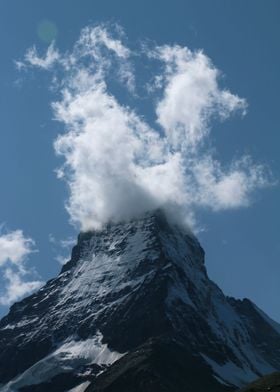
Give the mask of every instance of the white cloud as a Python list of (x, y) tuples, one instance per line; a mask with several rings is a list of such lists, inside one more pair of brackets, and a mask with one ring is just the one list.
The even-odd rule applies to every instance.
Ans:
[[(24, 57), (24, 61), (15, 61), (16, 66), (19, 70), (34, 66), (32, 67), (40, 68), (44, 70), (53, 70), (55, 65), (61, 65), (65, 70), (70, 71), (76, 66), (76, 71), (80, 68), (79, 77), (76, 75), (76, 80), (71, 80), (75, 83), (83, 83), (83, 77), (85, 76), (89, 77), (88, 71), (90, 71), (92, 76), (96, 79), (102, 80), (105, 72), (112, 64), (115, 60), (117, 63), (113, 65), (118, 71), (118, 77), (128, 88), (133, 93), (135, 86), (134, 76), (131, 64), (128, 60), (131, 52), (128, 48), (123, 45), (120, 39), (113, 38), (104, 25), (100, 25), (93, 28), (87, 27), (81, 31), (80, 37), (74, 45), (73, 52), (63, 56), (55, 47), (55, 42), (51, 43), (43, 57), (39, 55), (36, 46), (29, 48)], [(86, 70), (80, 62), (86, 58), (90, 59), (92, 62)], [(117, 24), (115, 27), (115, 34), (121, 37), (125, 35), (122, 30)], [(57, 82), (56, 77), (53, 82)], [(84, 79), (87, 83), (89, 79)]]
[(9, 305), (23, 297), (38, 289), (43, 285), (43, 281), (24, 281), (21, 273), (13, 271), (11, 268), (7, 268), (4, 273), (4, 277), (8, 283), (5, 286), (5, 293), (0, 296), (0, 305)]
[[(65, 132), (58, 136), (54, 144), (56, 153), (64, 158), (64, 164), (58, 171), (58, 175), (68, 183), (70, 194), (66, 207), (74, 224), (78, 224), (82, 230), (101, 227), (107, 221), (125, 219), (147, 210), (162, 207), (169, 211), (180, 211), (181, 215), (194, 223), (196, 210), (207, 207), (215, 211), (248, 206), (255, 189), (266, 186), (268, 182), (264, 168), (247, 157), (241, 157), (224, 167), (206, 147), (214, 121), (222, 121), (237, 111), (245, 114), (247, 104), (245, 100), (220, 87), (219, 79), (220, 73), (202, 51), (194, 52), (178, 45), (157, 47), (144, 53), (140, 51), (137, 56), (123, 44), (124, 33), (117, 27), (112, 34), (105, 26), (84, 28), (72, 51), (61, 54), (57, 65), (62, 66), (62, 79), (57, 85), (60, 89), (61, 98), (52, 104), (56, 119), (64, 124)], [(117, 91), (124, 87), (130, 92), (136, 88), (132, 62), (134, 58), (141, 64), (141, 56), (147, 56), (151, 61), (152, 73), (155, 61), (160, 63), (162, 71), (154, 75), (155, 85), (150, 84), (151, 105), (155, 104), (156, 122), (148, 123), (136, 110), (120, 102), (126, 95)], [(137, 94), (131, 96), (137, 108)], [(112, 85), (112, 81), (119, 84), (117, 89)]]
[(224, 210), (234, 208), (245, 207), (250, 204), (250, 196), (256, 187), (263, 187), (268, 186), (269, 182), (266, 176), (264, 167), (260, 165), (254, 165), (249, 157), (243, 157), (240, 161), (235, 161), (227, 171), (224, 171), (219, 162), (214, 160), (210, 155), (203, 158), (205, 159), (194, 161), (193, 171), (197, 188), (196, 192), (198, 199), (196, 202), (199, 205), (209, 207), (215, 211)]
[[(39, 56), (39, 55), (35, 46), (29, 49), (26, 54), (25, 56), (25, 64), (28, 65), (33, 66), (47, 70), (51, 69), (59, 60), (60, 59), (60, 55), (58, 51), (55, 47), (53, 42), (48, 48), (44, 57)], [(20, 62), (15, 63), (17, 64), (18, 68), (22, 68), (24, 64), (24, 63)]]
[(30, 238), (24, 236), (22, 230), (15, 230), (4, 234), (0, 234), (0, 266), (4, 266), (8, 262), (10, 262), (17, 265), (21, 265), (26, 257), (33, 251), (34, 245), (34, 241)]
[(199, 142), (203, 141), (210, 129), (210, 122), (215, 116), (224, 119), (230, 116), (231, 113), (237, 110), (241, 110), (245, 113), (246, 105), (246, 101), (233, 94), (226, 90), (220, 89), (218, 83), (219, 72), (212, 64), (209, 58), (202, 51), (194, 52), (185, 47), (175, 46), (164, 46), (157, 48), (152, 54), (157, 58), (163, 61), (165, 68), (161, 78), (161, 83), (164, 87), (163, 97), (158, 103), (156, 110), (159, 124), (163, 127), (170, 142), (175, 148), (185, 149), (194, 146)]
[(34, 248), (35, 243), (32, 239), (24, 236), (22, 230), (16, 230), (4, 234), (0, 234), (0, 266), (3, 277), (6, 283), (1, 291), (0, 298), (0, 304), (4, 305), (8, 305), (25, 295), (30, 293), (42, 285), (42, 282), (38, 281), (26, 281), (25, 277), (30, 274), (26, 266), (25, 261), (30, 254), (35, 251)]
[[(85, 27), (82, 31), (79, 39), (76, 45), (76, 50), (79, 49), (79, 55), (89, 55), (99, 60), (101, 56), (101, 50), (103, 46), (116, 54), (120, 58), (127, 59), (130, 54), (130, 50), (124, 46), (120, 39), (112, 37), (105, 25), (101, 25), (93, 28), (91, 27)], [(122, 36), (124, 31), (118, 26), (114, 26), (118, 35)]]
[(61, 247), (65, 249), (67, 249), (71, 248), (77, 243), (77, 239), (73, 237), (70, 237), (63, 239), (59, 242)]
[[(132, 64), (129, 60), (131, 52), (122, 42), (121, 39), (124, 35), (122, 29), (116, 24), (111, 34), (104, 24), (93, 28), (88, 26), (81, 31), (80, 37), (74, 46), (73, 53), (64, 58), (64, 63), (68, 69), (73, 67), (73, 65), (78, 66), (81, 70), (81, 74), (85, 73), (89, 79), (89, 75), (88, 70), (93, 78), (93, 74), (95, 79), (99, 78), (99, 81), (104, 80), (104, 75), (112, 66), (116, 72), (115, 76), (126, 85), (131, 92), (133, 92), (135, 88), (135, 83)], [(91, 61), (88, 66), (86, 72), (81, 62), (86, 58)], [(77, 77), (72, 80), (76, 83)], [(84, 80), (88, 82), (88, 78)], [(112, 36), (113, 33), (115, 37)]]
[(58, 263), (62, 265), (66, 264), (70, 259), (69, 255), (67, 258), (67, 256), (57, 255), (56, 258), (55, 258)]
[(55, 260), (59, 262), (59, 264), (63, 265), (68, 261), (70, 260), (71, 256), (71, 250), (76, 243), (77, 243), (77, 239), (73, 237), (68, 237), (64, 239), (60, 240), (56, 239), (53, 234), (49, 233), (49, 241), (53, 246), (53, 250), (56, 254), (55, 256)]

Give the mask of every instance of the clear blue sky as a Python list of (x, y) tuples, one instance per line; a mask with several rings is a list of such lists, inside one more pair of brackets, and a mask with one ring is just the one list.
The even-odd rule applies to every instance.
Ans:
[[(3, 0), (0, 4), (0, 44), (1, 50), (0, 71), (0, 105), (1, 123), (0, 168), (1, 187), (0, 198), (0, 223), (4, 222), (8, 230), (20, 229), (35, 240), (38, 251), (30, 256), (28, 263), (36, 269), (43, 280), (49, 279), (57, 274), (61, 267), (55, 258), (66, 252), (50, 240), (50, 235), (58, 241), (76, 235), (75, 230), (68, 223), (69, 218), (64, 208), (67, 191), (65, 184), (57, 179), (54, 172), (60, 162), (53, 152), (53, 141), (61, 129), (61, 124), (54, 121), (50, 105), (53, 98), (48, 88), (49, 79), (45, 74), (29, 73), (27, 82), (16, 70), (14, 61), (23, 58), (27, 48), (35, 44), (39, 50), (45, 50), (47, 46), (38, 33), (38, 26), (48, 19), (57, 29), (56, 41), (58, 48), (69, 49), (77, 39), (82, 28), (89, 24), (112, 21), (122, 25), (130, 41), (149, 40), (162, 44), (179, 44), (194, 49), (202, 49), (213, 61), (216, 67), (223, 71), (226, 86), (249, 102), (248, 114), (242, 119), (236, 118), (216, 127), (214, 135), (216, 145), (224, 159), (240, 154), (250, 152), (256, 160), (269, 165), (276, 179), (280, 177), (279, 91), (280, 47), (280, 4), (278, 0), (217, 0), (129, 1), (105, 0), (101, 2), (65, 0), (56, 1), (52, 0)], [(207, 230), (199, 234), (199, 238), (206, 252), (206, 263), (210, 277), (229, 295), (249, 298), (276, 320), (280, 321), (279, 299), (280, 295), (280, 226), (279, 211), (280, 189), (278, 184), (257, 194), (251, 207), (213, 214), (202, 212), (200, 218)], [(7, 307), (1, 306), (0, 314), (5, 314)], [(220, 132), (223, 126), (227, 132)]]

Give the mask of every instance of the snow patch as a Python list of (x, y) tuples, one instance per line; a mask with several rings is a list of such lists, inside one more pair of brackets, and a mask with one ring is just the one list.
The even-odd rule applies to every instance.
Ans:
[(38, 384), (51, 379), (58, 374), (70, 372), (79, 367), (87, 364), (108, 365), (113, 363), (124, 355), (110, 350), (107, 345), (102, 343), (102, 335), (99, 331), (95, 337), (83, 341), (69, 340), (62, 345), (52, 353), (36, 363), (31, 367), (11, 381), (1, 389), (1, 392), (13, 392), (24, 386)]
[(227, 383), (217, 376), (215, 374), (214, 377), (220, 384), (227, 386), (231, 386), (229, 385), (231, 384)]
[(19, 328), (24, 327), (32, 323), (35, 323), (39, 318), (37, 317), (35, 317), (30, 319), (26, 318), (25, 318), (21, 321), (15, 324), (9, 324), (2, 328), (0, 329), (3, 330), (8, 330), (8, 329), (12, 330), (16, 328)]
[(85, 382), (81, 384), (78, 386), (77, 386), (67, 392), (84, 392), (86, 389), (90, 384), (90, 382), (88, 381), (86, 382)]
[(223, 364), (219, 364), (204, 354), (200, 354), (203, 358), (212, 368), (215, 373), (218, 377), (220, 379), (225, 383), (229, 383), (238, 387), (241, 387), (259, 377), (259, 375), (253, 372), (249, 367), (245, 367), (241, 368), (239, 367), (231, 361), (229, 361)]

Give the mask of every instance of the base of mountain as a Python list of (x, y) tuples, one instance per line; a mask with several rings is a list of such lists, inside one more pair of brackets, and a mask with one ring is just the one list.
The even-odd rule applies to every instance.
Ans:
[(280, 392), (280, 372), (275, 372), (271, 374), (263, 377), (255, 381), (240, 391), (241, 392), (265, 392), (269, 391), (274, 392)]
[(195, 356), (173, 341), (165, 342), (158, 340), (151, 339), (145, 344), (133, 352), (129, 353), (115, 363), (102, 373), (86, 390), (86, 392), (178, 392), (187, 391), (203, 392), (208, 391), (219, 392), (234, 391), (235, 388), (231, 388), (221, 384), (214, 378), (211, 370), (199, 356)]

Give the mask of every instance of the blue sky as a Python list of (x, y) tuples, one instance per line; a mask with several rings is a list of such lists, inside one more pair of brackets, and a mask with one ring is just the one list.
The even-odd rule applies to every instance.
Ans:
[[(279, 139), (279, 39), (280, 27), (278, 21), (280, 6), (278, 1), (197, 1), (143, 1), (138, 3), (129, 1), (104, 1), (99, 4), (85, 0), (81, 2), (71, 0), (51, 1), (10, 1), (0, 2), (1, 51), (0, 96), (1, 110), (0, 176), (1, 180), (0, 207), (0, 222), (4, 223), (2, 236), (21, 229), (25, 238), (32, 238), (34, 242), (25, 241), (25, 250), (29, 256), (25, 263), (25, 270), (33, 269), (32, 273), (23, 275), (24, 280), (31, 280), (34, 284), (49, 279), (57, 274), (61, 267), (56, 258), (67, 256), (67, 244), (78, 231), (69, 224), (69, 216), (64, 205), (68, 197), (68, 191), (65, 183), (57, 179), (55, 171), (64, 160), (54, 154), (53, 142), (63, 130), (63, 124), (55, 121), (51, 103), (58, 99), (59, 94), (51, 87), (51, 75), (31, 67), (20, 72), (15, 67), (15, 60), (23, 61), (27, 49), (35, 45), (42, 56), (45, 52), (53, 37), (60, 52), (71, 49), (85, 26), (103, 23), (118, 23), (125, 31), (127, 44), (136, 52), (140, 42), (148, 42), (149, 47), (178, 44), (191, 50), (202, 49), (222, 73), (220, 84), (248, 102), (247, 116), (234, 115), (225, 122), (213, 121), (211, 141), (219, 153), (219, 161), (224, 162), (249, 153), (256, 162), (269, 166), (276, 181), (280, 176)], [(275, 319), (280, 321), (278, 301), (280, 290), (279, 286), (280, 264), (279, 184), (252, 193), (249, 208), (236, 208), (214, 213), (203, 208), (197, 210), (197, 219), (205, 229), (197, 235), (206, 251), (206, 262), (210, 277), (219, 284), (226, 294), (238, 297), (248, 297)], [(153, 115), (150, 101), (143, 99), (137, 101), (137, 109), (150, 122)], [(144, 60), (139, 56), (136, 66), (137, 77), (144, 80), (149, 74)], [(2, 297), (7, 279), (4, 274), (8, 267), (13, 271), (14, 266), (21, 257), (18, 253), (14, 263), (7, 262), (1, 269)], [(46, 20), (53, 27), (50, 32), (43, 31)], [(120, 93), (123, 101), (131, 104), (125, 93)], [(7, 311), (7, 305), (2, 305), (0, 311), (2, 315)], [(17, 239), (21, 238), (18, 231)]]

